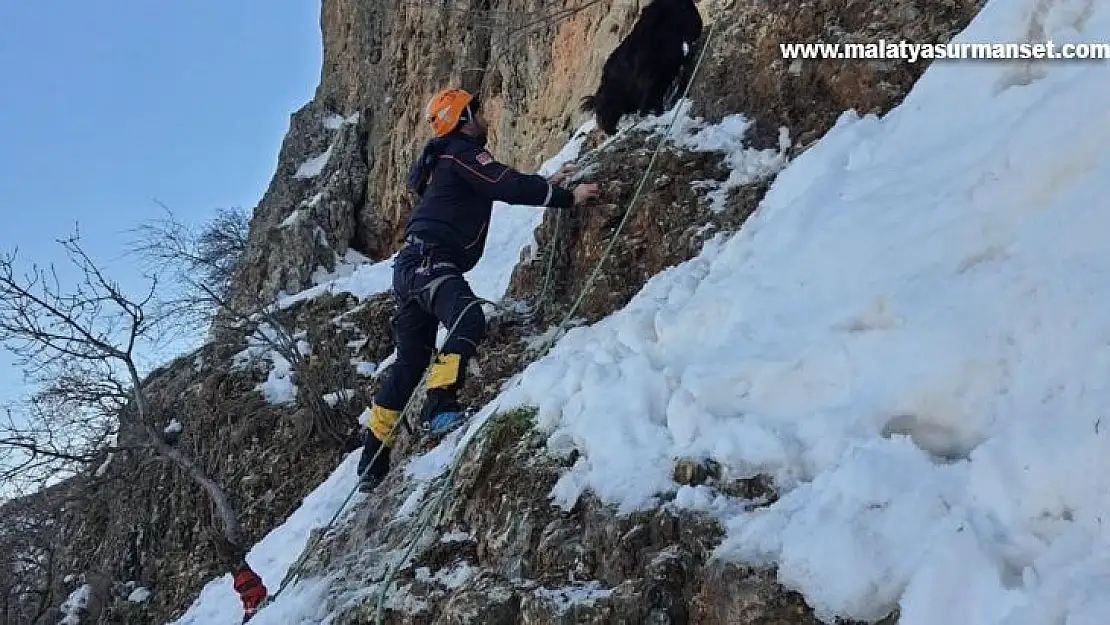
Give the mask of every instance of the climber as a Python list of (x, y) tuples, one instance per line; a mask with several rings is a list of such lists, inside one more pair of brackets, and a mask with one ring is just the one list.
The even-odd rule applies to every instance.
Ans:
[[(494, 200), (509, 204), (568, 208), (598, 197), (598, 184), (578, 184), (572, 191), (559, 186), (575, 167), (571, 163), (549, 178), (524, 174), (495, 160), (485, 148), (488, 127), (478, 100), (462, 89), (448, 88), (437, 92), (425, 106), (424, 117), (435, 133), (409, 171), (408, 186), (420, 199), (406, 226), (404, 243), (393, 263), (393, 289), (396, 308), (393, 319), (397, 357), (373, 402), (359, 465), (360, 489), (368, 493), (382, 480), (389, 468), (389, 451), (395, 440), (396, 423), (430, 362), (426, 402), (420, 416), (421, 429), (433, 435), (442, 434), (463, 422), (465, 414), (457, 399), (468, 365), (485, 333), (485, 317), (479, 302), (463, 275), (477, 264), (484, 251)], [(454, 329), (432, 363), (438, 324)]]
[(244, 610), (244, 616), (241, 622), (245, 623), (253, 617), (267, 596), (268, 591), (262, 580), (244, 560), (236, 570), (233, 576), (233, 587), (240, 597)]

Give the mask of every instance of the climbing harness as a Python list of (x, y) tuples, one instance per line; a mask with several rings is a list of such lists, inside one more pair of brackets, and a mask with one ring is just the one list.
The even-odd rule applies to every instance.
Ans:
[[(454, 455), (448, 472), (434, 500), (426, 500), (414, 525), (402, 557), (396, 559), (380, 586), (375, 611), (375, 624), (383, 625), (385, 599), (396, 575), (415, 549), (420, 537), (434, 516), (441, 514), (446, 495), (450, 491), (459, 467), (470, 446), (492, 419), (503, 393), (487, 411), (491, 414), (464, 442)], [(621, 220), (575, 301), (566, 313), (554, 332), (550, 333), (537, 351), (541, 359), (565, 331), (602, 269), (641, 196), (658, 157), (677, 120), (681, 107), (677, 106), (664, 132), (659, 137), (649, 162)], [(451, 336), (467, 310), (475, 304), (488, 304), (504, 313), (516, 314), (527, 320), (537, 316), (545, 303), (553, 280), (557, 238), (561, 224), (562, 209), (557, 209), (552, 237), (548, 247), (547, 265), (542, 288), (531, 310), (523, 314), (513, 311), (503, 304), (477, 297), (467, 305), (447, 333), (447, 339)], [(358, 481), (328, 521), (306, 546), (298, 560), (290, 567), (277, 591), (263, 602), (260, 609), (275, 601), (289, 584), (300, 575), (307, 555), (330, 529), (358, 490)], [(399, 424), (404, 423), (406, 428), (412, 406), (419, 404), (413, 400), (423, 399), (424, 384), (431, 369), (426, 368), (418, 384), (391, 430), (390, 435), (394, 433)], [(682, 99), (686, 98), (698, 74), (711, 42), (716, 22), (710, 22), (705, 41), (689, 79), (683, 90)], [(385, 446), (378, 448), (365, 470), (369, 470)]]

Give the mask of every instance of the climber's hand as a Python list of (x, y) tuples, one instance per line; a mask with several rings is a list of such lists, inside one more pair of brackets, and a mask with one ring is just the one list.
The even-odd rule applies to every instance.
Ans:
[(573, 190), (573, 193), (576, 206), (586, 203), (588, 200), (597, 198), (599, 195), (599, 186), (595, 183), (586, 183), (577, 185)]
[(561, 185), (572, 174), (578, 169), (577, 165), (574, 163), (566, 163), (554, 174), (548, 179), (551, 184), (556, 185)]

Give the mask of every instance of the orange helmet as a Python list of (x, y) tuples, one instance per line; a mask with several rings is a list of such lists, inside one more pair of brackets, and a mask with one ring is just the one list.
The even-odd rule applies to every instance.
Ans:
[(473, 99), (472, 95), (464, 90), (456, 88), (446, 88), (433, 95), (426, 106), (424, 113), (425, 120), (432, 126), (435, 136), (440, 137), (450, 132), (456, 128)]

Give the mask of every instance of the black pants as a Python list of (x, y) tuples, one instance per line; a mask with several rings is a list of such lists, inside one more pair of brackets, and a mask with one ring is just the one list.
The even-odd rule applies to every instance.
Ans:
[(393, 329), (398, 357), (386, 375), (381, 388), (374, 398), (376, 404), (392, 410), (402, 411), (432, 358), (439, 323), (454, 331), (447, 339), (441, 350), (442, 354), (460, 354), (463, 362), (459, 376), (464, 374), (466, 363), (475, 353), (485, 334), (486, 322), (481, 306), (472, 290), (452, 260), (437, 249), (410, 242), (399, 252), (394, 264), (393, 289), (397, 308), (393, 320)]

